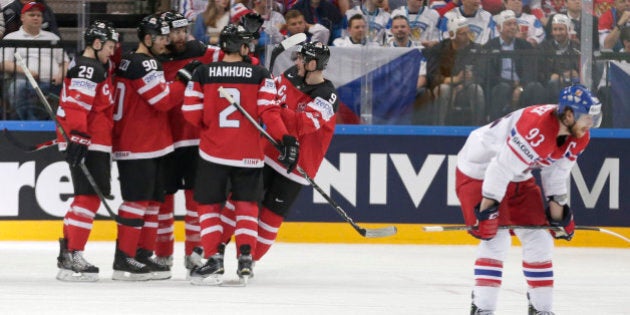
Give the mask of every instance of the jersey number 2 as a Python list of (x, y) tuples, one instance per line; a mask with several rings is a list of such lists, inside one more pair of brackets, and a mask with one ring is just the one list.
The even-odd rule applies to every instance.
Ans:
[[(222, 128), (236, 128), (240, 127), (240, 121), (236, 119), (229, 119), (228, 117), (238, 109), (234, 106), (230, 105), (222, 110), (219, 115), (219, 126)], [(232, 96), (233, 100), (240, 105), (240, 91), (235, 88), (225, 88), (226, 93)], [(221, 98), (225, 98), (222, 95)]]

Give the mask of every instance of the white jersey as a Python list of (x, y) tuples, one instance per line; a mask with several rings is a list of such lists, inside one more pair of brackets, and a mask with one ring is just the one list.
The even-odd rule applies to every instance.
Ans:
[(399, 15), (405, 16), (408, 19), (411, 31), (411, 37), (414, 42), (440, 41), (440, 32), (438, 28), (438, 24), (440, 19), (440, 15), (436, 10), (423, 6), (416, 14), (410, 13), (407, 6), (403, 6), (393, 11), (391, 15), (392, 18)]
[(465, 17), (468, 21), (470, 30), (474, 37), (474, 42), (483, 45), (489, 40), (494, 24), (492, 17), (490, 13), (482, 9), (477, 10), (473, 16), (469, 17), (464, 15), (460, 6), (447, 12), (442, 19), (440, 23), (440, 30), (442, 38), (439, 40), (450, 38), (447, 26), (449, 20), (456, 17)]
[(355, 7), (346, 11), (346, 17), (349, 22), (351, 17), (357, 14), (363, 15), (367, 23), (368, 29), (368, 37), (370, 41), (379, 43), (380, 45), (384, 45), (386, 38), (386, 31), (390, 26), (391, 22), (390, 13), (386, 11), (381, 8), (378, 8), (372, 12), (370, 12), (362, 6), (355, 6)]
[(589, 141), (591, 135), (587, 134), (581, 138), (567, 137), (563, 144), (558, 147), (557, 140), (560, 125), (555, 112), (557, 105), (534, 105), (511, 113), (471, 132), (465, 144), (458, 154), (457, 159), (457, 168), (466, 175), (476, 179), (483, 180), (482, 193), (484, 197), (496, 200), (502, 200), (509, 182), (521, 182), (531, 178), (533, 169), (541, 168), (541, 181), (546, 196), (557, 195), (563, 195), (567, 193), (567, 180), (579, 154), (584, 150)]
[[(517, 17), (517, 22), (520, 32), (527, 33), (527, 40), (534, 39), (539, 45), (545, 38), (545, 33), (544, 28), (541, 22), (534, 15), (523, 13)], [(498, 37), (500, 34), (498, 29), (496, 23), (493, 22), (492, 33), (491, 38)]]

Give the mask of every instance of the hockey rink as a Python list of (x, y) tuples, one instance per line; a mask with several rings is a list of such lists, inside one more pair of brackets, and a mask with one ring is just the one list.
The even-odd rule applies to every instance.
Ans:
[[(468, 314), (473, 281), (472, 270), (475, 252), (475, 246), (365, 245), (277, 243), (255, 269), (255, 276), (246, 287), (201, 287), (191, 285), (185, 278), (183, 263), (183, 243), (177, 243), (173, 276), (171, 280), (142, 282), (121, 282), (111, 280), (114, 242), (91, 242), (86, 249), (86, 258), (101, 268), (101, 281), (93, 283), (66, 283), (55, 280), (58, 244), (54, 242), (0, 242), (0, 314), (301, 314)], [(630, 314), (630, 248), (574, 248), (556, 247), (554, 263), (556, 279), (555, 314)], [(497, 314), (526, 314), (525, 282), (521, 273), (520, 247), (513, 247), (505, 265), (503, 286)], [(226, 279), (235, 279), (236, 260), (233, 246), (229, 246), (226, 255)]]

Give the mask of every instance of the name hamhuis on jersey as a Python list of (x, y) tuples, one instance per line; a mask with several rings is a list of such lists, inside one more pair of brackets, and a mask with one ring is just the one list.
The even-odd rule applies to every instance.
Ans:
[(252, 68), (243, 66), (218, 66), (214, 67), (208, 67), (208, 75), (211, 77), (241, 77), (252, 78)]

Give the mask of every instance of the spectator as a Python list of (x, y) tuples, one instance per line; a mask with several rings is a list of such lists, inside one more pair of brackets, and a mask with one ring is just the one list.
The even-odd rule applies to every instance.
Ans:
[(563, 13), (566, 9), (566, 0), (531, 0), (528, 5), (530, 12), (540, 20), (543, 25), (546, 25), (550, 16), (557, 13)]
[(355, 14), (350, 18), (347, 31), (348, 35), (341, 38), (338, 38), (333, 41), (333, 45), (337, 47), (372, 46), (380, 47), (379, 43), (370, 40), (366, 35), (367, 24), (363, 15), (359, 14)]
[(327, 0), (300, 0), (291, 8), (299, 11), (303, 14), (305, 21), (310, 24), (321, 24), (329, 30), (329, 41), (323, 43), (331, 44), (334, 39), (341, 37), (341, 34), (343, 26), (343, 16), (337, 7)]
[[(17, 50), (24, 59), (30, 71), (37, 80), (42, 91), (45, 95), (49, 93), (59, 94), (69, 61), (68, 57), (61, 48), (16, 48), (6, 47), (4, 53), (3, 69), (6, 73), (15, 74), (16, 78), (12, 81), (9, 87), (9, 97), (15, 101), (14, 108), (20, 120), (34, 120), (49, 119), (48, 114), (39, 104), (39, 99), (34, 89), (29, 85), (22, 69), (15, 62), (13, 50)], [(9, 40), (34, 41), (59, 41), (60, 37), (50, 32), (42, 30), (43, 12), (47, 9), (42, 3), (30, 2), (22, 6), (20, 18), (23, 24), (17, 31), (7, 34), (4, 39)]]
[(277, 44), (284, 38), (280, 31), (286, 23), (284, 16), (280, 13), (274, 10), (270, 10), (266, 5), (266, 1), (262, 0), (254, 0), (254, 5), (253, 10), (261, 16), (263, 17), (264, 21), (262, 28), (261, 37), (259, 40), (259, 45)]
[[(364, 17), (367, 22), (367, 33), (368, 41), (377, 43), (381, 46), (386, 45), (387, 35), (386, 31), (390, 26), (390, 14), (383, 9), (385, 2), (384, 0), (364, 0), (362, 4), (356, 6), (346, 12), (345, 21), (349, 21), (350, 18), (357, 14), (364, 16)], [(348, 30), (350, 27), (348, 24)]]
[[(572, 23), (573, 30), (571, 34), (569, 34), (571, 40), (576, 42), (579, 46), (581, 35), (582, 1), (578, 0), (566, 0), (566, 7), (567, 9), (566, 14), (570, 19)], [(593, 52), (600, 49), (599, 37), (598, 32), (598, 23), (599, 19), (597, 17), (587, 13), (585, 16), (588, 19), (592, 19), (592, 35), (591, 39), (593, 46)], [(552, 25), (548, 21), (545, 27), (546, 37), (552, 37)], [(555, 14), (549, 15), (549, 20), (552, 20)]]
[(579, 74), (580, 60), (580, 46), (574, 41), (570, 41), (570, 35), (572, 31), (572, 23), (568, 16), (563, 14), (555, 14), (550, 21), (552, 28), (552, 37), (547, 39), (541, 44), (539, 48), (543, 52), (542, 56), (541, 71), (542, 75), (541, 82), (547, 82), (548, 99), (546, 100), (550, 103), (554, 102), (562, 89), (572, 84), (579, 83), (580, 79)]
[[(24, 6), (33, 1), (25, 0), (15, 0), (3, 8), (3, 17), (5, 24), (5, 35), (17, 31), (23, 23), (21, 20), (21, 13)], [(54, 13), (50, 7), (42, 0), (34, 1), (39, 3), (44, 6), (43, 17), (43, 21), (41, 24), (41, 29), (55, 34), (60, 37), (60, 34)]]
[(328, 29), (322, 25), (316, 23), (314, 24), (307, 24), (305, 20), (304, 16), (300, 11), (296, 10), (290, 10), (285, 14), (286, 26), (286, 36), (291, 36), (295, 34), (301, 33), (305, 33), (307, 36), (307, 41), (318, 41), (323, 43), (327, 43), (329, 41), (330, 33)]
[[(523, 4), (522, 0), (504, 0), (505, 9), (514, 11), (516, 15), (518, 27), (517, 38), (525, 39), (535, 47), (545, 39), (545, 34), (542, 23), (533, 15), (523, 12)], [(496, 29), (492, 30), (496, 32)], [(495, 37), (499, 35), (495, 35)]]
[(626, 0), (615, 0), (612, 8), (600, 16), (598, 23), (599, 39), (601, 49), (609, 51), (611, 50), (615, 51), (619, 51), (622, 47), (619, 37), (621, 28), (627, 25), (630, 19), (630, 1)]
[(208, 0), (182, 0), (180, 3), (180, 8), (179, 10), (189, 21), (194, 22), (199, 14), (205, 11), (208, 4)]
[(197, 17), (193, 26), (192, 36), (206, 44), (218, 45), (218, 41), (220, 32), (229, 22), (229, 0), (209, 0), (206, 9)]
[(478, 73), (478, 68), (472, 50), (480, 50), (481, 46), (471, 40), (471, 33), (467, 18), (458, 16), (449, 21), (449, 37), (426, 51), (429, 85), (436, 98), (431, 110), (434, 124), (441, 125), (453, 122), (446, 119), (457, 114), (461, 117), (467, 116), (468, 121), (460, 120), (459, 123), (463, 123), (479, 125), (485, 122), (485, 105), (483, 88), (477, 83)]
[(411, 31), (411, 40), (415, 42), (420, 43), (425, 47), (431, 47), (438, 43), (440, 38), (440, 33), (438, 27), (440, 16), (438, 12), (424, 5), (424, 0), (407, 0), (407, 5), (396, 9), (392, 11), (392, 17), (399, 15), (405, 16), (408, 21)]
[[(533, 47), (529, 42), (516, 37), (518, 26), (515, 14), (512, 10), (505, 10), (495, 17), (500, 36), (490, 40), (484, 47), (494, 55), (487, 63), (488, 68), (484, 73), (487, 77), (485, 82), (493, 84), (491, 95), (491, 108), (489, 109), (490, 119), (495, 119), (520, 107), (544, 103), (546, 94), (541, 84), (535, 80), (537, 71)], [(519, 54), (509, 53), (505, 54), (501, 52), (515, 52)]]
[[(626, 82), (615, 82), (611, 81), (608, 72), (609, 67), (612, 60), (609, 60), (604, 68), (603, 74), (598, 86), (598, 96), (606, 108), (613, 108), (611, 91), (611, 87), (615, 84), (623, 85)], [(618, 53), (629, 54), (630, 52), (630, 27), (625, 27), (620, 32), (620, 40), (624, 46)], [(604, 111), (604, 119), (602, 123), (604, 127), (615, 127), (613, 124), (613, 110)], [(629, 63), (626, 58), (625, 60), (617, 60), (616, 62), (627, 66)]]
[(474, 42), (482, 45), (486, 43), (490, 37), (493, 28), (492, 16), (486, 11), (480, 8), (480, 0), (461, 0), (462, 5), (447, 12), (444, 15), (440, 21), (439, 28), (441, 33), (442, 39), (449, 38), (448, 22), (456, 17), (464, 17), (467, 19), (470, 31), (474, 38)]

